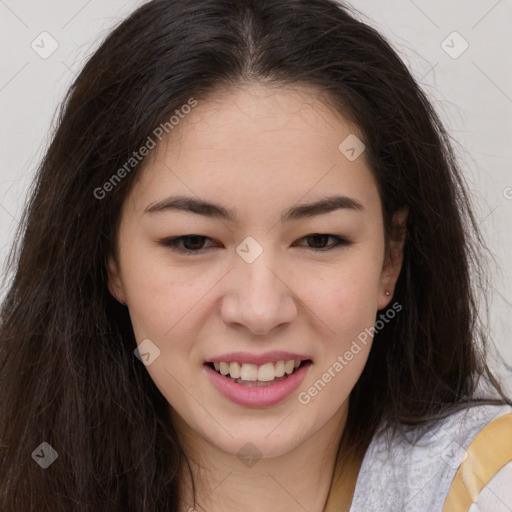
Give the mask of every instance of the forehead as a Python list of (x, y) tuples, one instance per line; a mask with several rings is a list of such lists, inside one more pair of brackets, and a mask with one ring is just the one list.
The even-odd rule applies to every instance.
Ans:
[(223, 92), (201, 101), (180, 120), (151, 153), (133, 195), (140, 205), (161, 200), (170, 194), (191, 194), (201, 198), (229, 199), (243, 205), (250, 201), (268, 209), (271, 205), (314, 199), (335, 191), (370, 201), (379, 201), (374, 177), (366, 162), (364, 152), (356, 159), (347, 158), (345, 141), (352, 145), (363, 144), (359, 129), (325, 103), (317, 90), (310, 88), (272, 87), (252, 85)]

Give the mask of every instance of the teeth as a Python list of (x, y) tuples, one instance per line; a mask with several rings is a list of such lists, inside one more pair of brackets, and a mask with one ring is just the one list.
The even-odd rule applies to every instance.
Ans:
[(295, 366), (295, 360), (285, 361), (285, 371), (288, 375), (292, 373), (293, 373)]
[(269, 362), (259, 367), (257, 373), (257, 380), (260, 381), (265, 382), (274, 380), (275, 376), (275, 372), (273, 363)]
[(229, 364), (229, 372), (231, 377), (236, 379), (241, 377), (241, 365), (237, 362), (233, 362)]
[(245, 363), (241, 365), (241, 373), (240, 377), (242, 380), (251, 381), (256, 381), (258, 377), (258, 369), (257, 365), (253, 364), (245, 364)]
[(244, 381), (249, 381), (270, 382), (277, 378), (282, 378), (285, 374), (290, 375), (300, 366), (301, 360), (279, 360), (274, 363), (269, 362), (259, 366), (254, 364), (234, 362), (228, 363), (226, 362), (214, 363), (214, 367), (216, 371), (225, 376), (229, 375), (232, 379), (240, 379)]
[(280, 377), (284, 376), (285, 372), (285, 364), (283, 360), (282, 360), (275, 362), (275, 377)]

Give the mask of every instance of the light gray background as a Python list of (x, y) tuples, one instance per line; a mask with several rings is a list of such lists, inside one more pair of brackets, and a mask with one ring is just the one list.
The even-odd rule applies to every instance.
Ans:
[[(353, 0), (350, 4), (360, 11), (364, 20), (377, 28), (391, 41), (432, 100), (452, 136), (477, 208), (477, 214), (499, 269), (494, 266), (494, 292), (492, 300), (491, 333), (504, 359), (512, 366), (511, 318), (512, 292), (512, 79), (510, 51), (512, 47), (512, 0)], [(50, 137), (55, 111), (74, 76), (110, 29), (144, 1), (138, 0), (0, 0), (0, 135), (2, 154), (0, 173), (0, 261), (4, 261), (20, 216), (29, 185)], [(39, 45), (39, 52), (50, 50), (51, 40), (41, 32), (48, 32), (58, 45), (54, 53), (43, 59), (30, 45)], [(509, 373), (504, 379), (512, 391), (512, 378)], [(467, 41), (467, 51), (459, 56)]]

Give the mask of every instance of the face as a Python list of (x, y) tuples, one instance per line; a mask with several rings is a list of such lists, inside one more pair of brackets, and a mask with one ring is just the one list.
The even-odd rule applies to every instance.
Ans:
[(371, 336), (360, 336), (374, 326), (378, 310), (389, 304), (401, 263), (401, 244), (392, 242), (392, 260), (385, 259), (384, 227), (377, 185), (363, 155), (350, 151), (359, 130), (323, 104), (314, 90), (248, 86), (199, 103), (152, 153), (123, 207), (118, 235), (119, 260), (109, 259), (110, 292), (127, 305), (140, 352), (146, 354), (148, 373), (169, 403), (178, 430), (234, 455), (249, 441), (266, 457), (278, 456), (307, 441), (329, 423), (346, 415), (349, 395), (363, 370), (371, 345)]

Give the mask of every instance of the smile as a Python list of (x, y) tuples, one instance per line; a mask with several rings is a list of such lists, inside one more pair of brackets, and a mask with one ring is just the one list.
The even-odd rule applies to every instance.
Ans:
[(259, 365), (249, 363), (231, 362), (221, 362), (209, 363), (209, 366), (213, 368), (216, 372), (240, 384), (247, 385), (262, 386), (271, 385), (284, 379), (289, 375), (293, 374), (305, 361), (298, 360), (280, 360)]
[(203, 366), (211, 382), (220, 394), (237, 405), (248, 407), (267, 407), (276, 405), (291, 396), (302, 383), (313, 362), (309, 359), (282, 359), (259, 364), (234, 361), (229, 362), (225, 361), (207, 362)]

